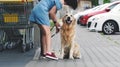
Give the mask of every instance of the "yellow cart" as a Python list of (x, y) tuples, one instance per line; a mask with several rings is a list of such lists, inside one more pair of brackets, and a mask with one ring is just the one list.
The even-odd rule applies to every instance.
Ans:
[[(2, 34), (1, 37), (1, 39), (0, 44), (2, 44), (4, 48), (4, 49), (9, 48), (15, 47), (14, 46), (14, 45), (19, 43), (21, 45), (22, 51), (23, 52), (27, 51), (25, 50), (30, 50), (33, 46), (33, 40), (34, 36), (33, 38), (34, 32), (33, 34), (34, 28), (33, 30), (33, 25), (28, 21), (31, 10), (33, 7), (33, 1), (31, 0), (0, 0), (0, 29), (3, 33), (6, 36), (2, 38)], [(13, 45), (11, 44), (16, 43)], [(5, 40), (2, 40), (3, 39)]]

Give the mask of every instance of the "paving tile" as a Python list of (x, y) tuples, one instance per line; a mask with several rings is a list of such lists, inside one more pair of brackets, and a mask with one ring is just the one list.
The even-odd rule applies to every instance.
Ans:
[[(0, 67), (119, 67), (120, 65), (120, 43), (120, 36), (118, 32), (116, 35), (102, 35), (101, 33), (95, 32), (89, 32), (86, 28), (86, 27), (81, 26), (77, 25), (76, 30), (76, 42), (80, 45), (80, 49), (82, 56), (82, 58), (80, 59), (71, 60), (69, 59), (59, 59), (58, 61), (47, 59), (43, 59), (39, 58), (40, 54), (40, 49), (37, 47), (39, 47), (38, 43), (39, 45), (38, 39), (40, 38), (35, 38), (38, 40), (36, 41), (35, 41), (37, 45), (35, 49), (30, 51), (31, 52), (23, 53), (19, 53), (13, 50), (14, 51), (8, 51), (0, 52)], [(52, 39), (52, 50), (57, 54), (55, 55), (59, 56), (61, 44), (60, 39), (60, 34), (56, 34)], [(36, 35), (35, 37), (37, 37)]]

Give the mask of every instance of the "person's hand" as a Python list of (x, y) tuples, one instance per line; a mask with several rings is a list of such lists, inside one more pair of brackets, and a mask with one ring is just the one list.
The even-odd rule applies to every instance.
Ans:
[(57, 34), (60, 30), (60, 25), (57, 21), (57, 23), (55, 23), (56, 28), (56, 32)]

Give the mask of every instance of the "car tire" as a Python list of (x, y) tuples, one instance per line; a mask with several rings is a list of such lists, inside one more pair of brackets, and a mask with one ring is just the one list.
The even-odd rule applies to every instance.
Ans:
[(80, 24), (80, 16), (77, 20), (77, 24)]
[(117, 26), (115, 22), (113, 21), (108, 21), (104, 23), (102, 28), (102, 32), (107, 35), (110, 35), (115, 33)]
[(77, 21), (77, 24), (81, 24), (79, 22), (79, 18)]

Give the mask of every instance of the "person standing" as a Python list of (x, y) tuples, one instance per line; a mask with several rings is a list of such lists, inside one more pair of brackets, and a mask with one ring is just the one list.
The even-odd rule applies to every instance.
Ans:
[(36, 4), (32, 10), (31, 14), (29, 18), (29, 21), (32, 23), (37, 23), (39, 28), (42, 30), (42, 40), (43, 52), (43, 56), (44, 56), (51, 59), (58, 60), (58, 59), (55, 54), (51, 51), (51, 39), (50, 24), (49, 17), (52, 19), (56, 27), (56, 32), (59, 32), (59, 26), (60, 26), (57, 20), (56, 16), (56, 12), (61, 9), (62, 9), (63, 4), (64, 5), (67, 5), (71, 7), (71, 8), (75, 10), (77, 7), (77, 0), (41, 0), (37, 5)]

